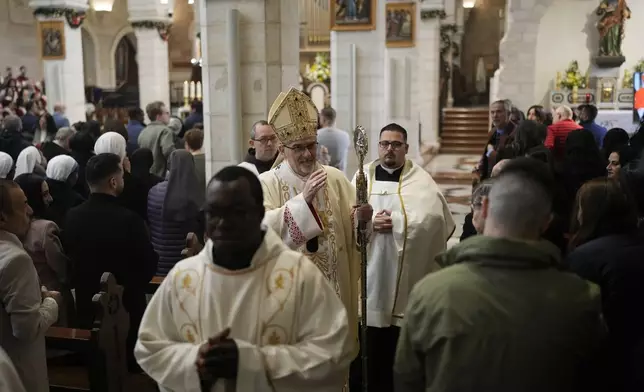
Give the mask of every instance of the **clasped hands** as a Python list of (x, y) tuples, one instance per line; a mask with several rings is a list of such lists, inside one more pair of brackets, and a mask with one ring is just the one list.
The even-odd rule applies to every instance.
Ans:
[(393, 225), (391, 217), (391, 210), (381, 210), (375, 215), (373, 225), (373, 231), (381, 233), (389, 233), (392, 231)]
[(199, 348), (197, 359), (195, 363), (201, 380), (207, 383), (211, 386), (219, 379), (227, 379), (236, 380), (238, 371), (239, 351), (237, 345), (234, 340), (229, 338), (230, 332), (230, 328), (226, 328), (225, 330), (210, 338)]

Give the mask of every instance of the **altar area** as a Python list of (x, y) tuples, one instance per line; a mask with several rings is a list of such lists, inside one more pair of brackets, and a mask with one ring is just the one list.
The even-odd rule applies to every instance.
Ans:
[(578, 91), (583, 100), (573, 99), (573, 92), (564, 90), (554, 90), (550, 92), (550, 98), (549, 105), (551, 109), (561, 105), (566, 105), (570, 107), (574, 110), (579, 106), (586, 103), (594, 105), (598, 107), (598, 114), (595, 122), (607, 129), (617, 128), (621, 128), (625, 130), (631, 135), (635, 133), (639, 127), (639, 122), (633, 110), (633, 93), (632, 89), (620, 89), (616, 94), (616, 99), (610, 106), (604, 105), (599, 105), (596, 99), (596, 92), (592, 90), (586, 90), (583, 89)]
[(577, 62), (573, 61), (566, 70), (563, 77), (561, 73), (557, 73), (553, 88), (549, 94), (549, 108), (555, 108), (561, 105), (566, 105), (574, 109), (583, 104), (592, 104), (598, 108), (598, 114), (595, 122), (607, 129), (616, 128), (622, 128), (632, 135), (639, 127), (640, 123), (637, 115), (634, 111), (634, 90), (633, 75), (644, 67), (644, 61), (637, 62), (632, 72), (626, 69), (622, 77), (618, 78), (619, 65), (615, 68), (609, 64), (603, 65), (600, 59), (599, 63), (604, 66), (592, 65), (585, 75), (580, 74)]

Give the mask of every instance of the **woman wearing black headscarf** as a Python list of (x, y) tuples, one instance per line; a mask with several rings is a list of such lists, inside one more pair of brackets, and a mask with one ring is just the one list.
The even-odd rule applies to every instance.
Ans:
[(140, 148), (134, 151), (130, 159), (131, 169), (131, 174), (134, 179), (133, 183), (137, 188), (137, 189), (133, 196), (136, 200), (134, 201), (136, 210), (141, 212), (139, 214), (147, 220), (147, 213), (148, 193), (152, 187), (163, 181), (163, 178), (157, 176), (149, 172), (153, 162), (153, 155), (152, 151), (146, 148)]
[(166, 275), (169, 271), (182, 257), (181, 253), (185, 246), (187, 234), (191, 232), (196, 233), (204, 233), (200, 211), (204, 202), (205, 196), (201, 190), (192, 154), (185, 150), (176, 150), (170, 154), (168, 165), (169, 169), (166, 180), (152, 187), (148, 195), (148, 220), (152, 244), (159, 257), (157, 275)]
[(53, 199), (49, 192), (49, 188), (45, 178), (36, 174), (31, 173), (18, 176), (15, 181), (22, 189), (33, 212), (32, 219), (29, 230), (23, 241), (23, 246), (31, 258), (38, 273), (40, 283), (49, 290), (60, 292), (63, 298), (63, 304), (59, 304), (59, 319), (57, 325), (65, 326), (73, 324), (75, 310), (74, 303), (69, 284), (71, 268), (69, 259), (65, 255), (59, 235), (60, 231), (56, 223), (48, 219), (48, 208)]
[(89, 197), (90, 191), (85, 178), (85, 170), (87, 163), (92, 156), (94, 156), (93, 150), (95, 141), (89, 132), (85, 131), (78, 132), (71, 137), (69, 145), (71, 150), (70, 155), (75, 159), (78, 164), (78, 180), (73, 188), (76, 192), (86, 199)]
[(39, 138), (37, 141), (39, 144), (48, 141), (52, 141), (56, 135), (57, 129), (53, 116), (47, 112), (43, 112), (40, 116), (38, 124)]

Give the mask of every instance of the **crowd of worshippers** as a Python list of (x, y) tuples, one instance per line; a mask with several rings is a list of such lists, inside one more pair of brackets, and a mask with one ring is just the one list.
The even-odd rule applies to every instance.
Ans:
[[(475, 234), (448, 249), (447, 244), (456, 226), (442, 191), (423, 167), (408, 158), (407, 130), (395, 123), (386, 125), (378, 132), (377, 159), (364, 165), (367, 203), (356, 202), (357, 172), (351, 181), (340, 168), (319, 164), (321, 117), (309, 97), (294, 88), (279, 95), (265, 120), (252, 125), (249, 155), (242, 164), (221, 169), (207, 183), (197, 167), (204, 133), (194, 128), (183, 135), (184, 149), (178, 149), (166, 106), (156, 101), (145, 108), (151, 123), (139, 130), (136, 149), (128, 156), (127, 130), (106, 125), (96, 133), (81, 123), (68, 139), (51, 141), (66, 151), (47, 160), (42, 147), (27, 146), (18, 153), (12, 182), (12, 160), (0, 185), (0, 344), (1, 380), (13, 380), (12, 391), (43, 392), (48, 390), (44, 332), (53, 324), (87, 327), (93, 322), (91, 300), (103, 272), (112, 272), (125, 291), (123, 301), (130, 318), (126, 360), (130, 372), (144, 372), (164, 391), (363, 391), (365, 378), (370, 391), (528, 391), (644, 391), (643, 319), (637, 311), (644, 273), (638, 258), (644, 248), (639, 226), (638, 177), (624, 165), (607, 170), (607, 158), (588, 129), (561, 130), (572, 116), (569, 107), (557, 108), (551, 129), (529, 119), (511, 126), (511, 105), (503, 100), (490, 105), (494, 130), (477, 169), (470, 224)], [(154, 276), (166, 276), (148, 303), (145, 289)], [(74, 147), (81, 137), (89, 147), (82, 167)], [(361, 251), (367, 258), (367, 280), (361, 283)], [(11, 116), (4, 132), (21, 132)], [(362, 283), (367, 293), (365, 310), (360, 311)], [(363, 370), (360, 356), (366, 350), (368, 368)], [(366, 319), (366, 340), (357, 332)], [(327, 148), (333, 162), (343, 158)]]

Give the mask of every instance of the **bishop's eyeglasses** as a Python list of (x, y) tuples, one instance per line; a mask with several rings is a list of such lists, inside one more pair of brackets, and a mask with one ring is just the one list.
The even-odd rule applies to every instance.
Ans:
[(304, 152), (308, 150), (311, 153), (317, 150), (318, 143), (317, 142), (313, 142), (305, 145), (299, 145), (289, 146), (285, 145), (283, 146), (293, 151), (298, 154), (304, 154)]

